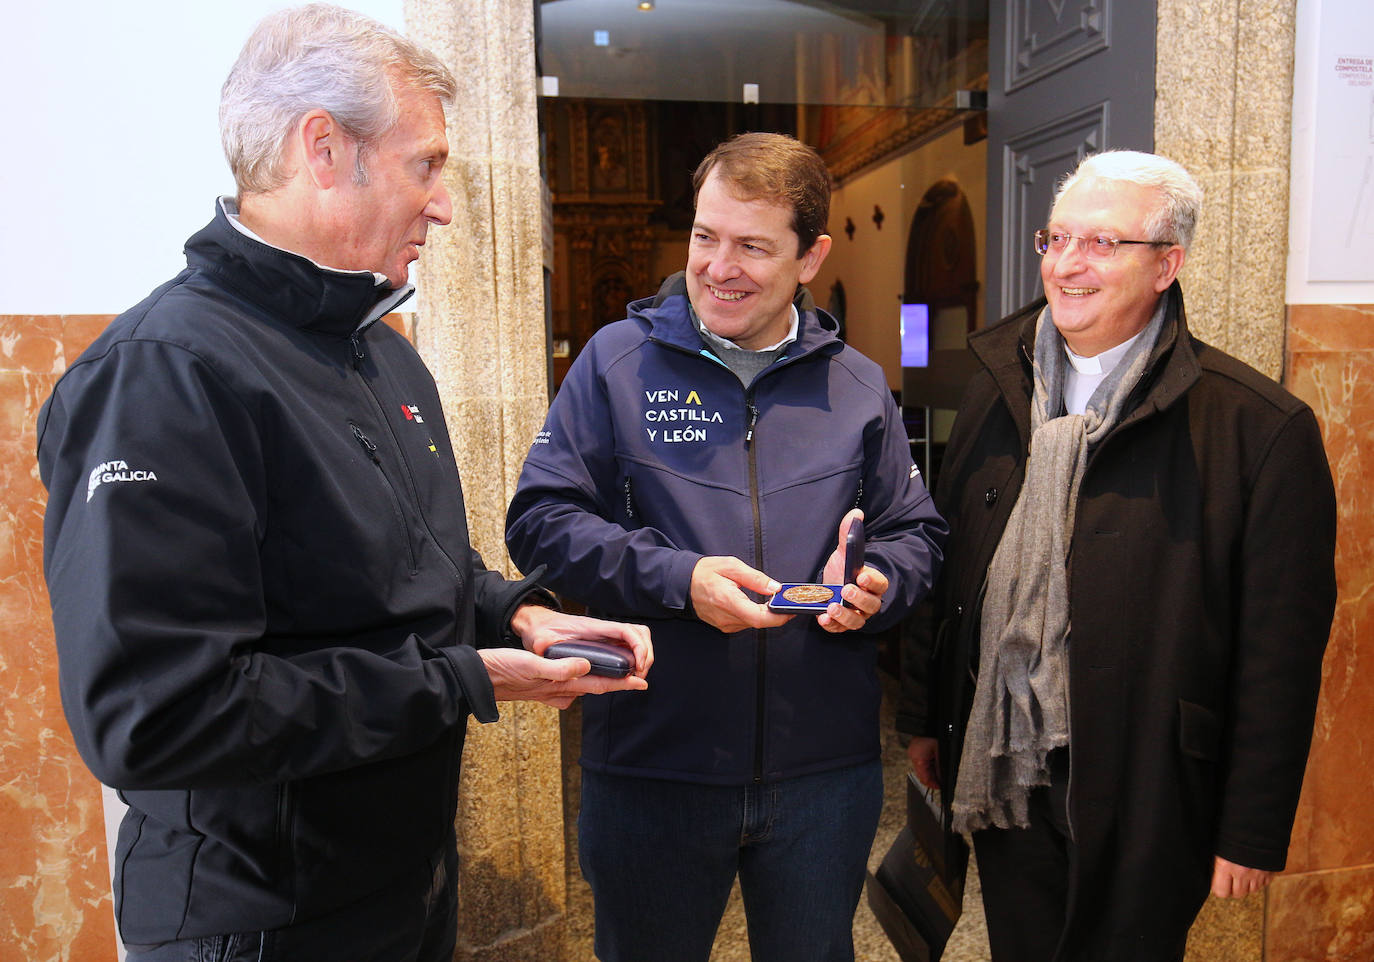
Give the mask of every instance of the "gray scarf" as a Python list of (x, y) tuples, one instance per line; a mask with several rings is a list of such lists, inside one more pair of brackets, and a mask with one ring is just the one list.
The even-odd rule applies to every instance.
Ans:
[(1005, 828), (1029, 826), (1028, 801), (1032, 787), (1049, 784), (1048, 753), (1069, 743), (1067, 647), (1070, 633), (1067, 563), (1079, 489), (1090, 451), (1120, 420), (1126, 400), (1144, 372), (1163, 325), (1166, 299), (1162, 297), (1147, 328), (1089, 398), (1084, 415), (1062, 415), (1067, 360), (1063, 341), (1046, 306), (1038, 318), (1033, 362), (1034, 390), (1031, 406), (1032, 438), (1023, 486), (987, 572), (980, 626), (980, 668), (961, 756), (953, 806), (953, 828), (966, 834), (991, 826)]

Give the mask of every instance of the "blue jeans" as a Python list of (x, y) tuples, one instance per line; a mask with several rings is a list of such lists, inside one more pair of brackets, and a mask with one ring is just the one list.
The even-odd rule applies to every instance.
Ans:
[(343, 908), (327, 916), (269, 931), (236, 933), (180, 940), (153, 945), (126, 945), (127, 962), (305, 962), (312, 959), (334, 962), (451, 962), (457, 937), (457, 853), (453, 839), (428, 859), (417, 862), (414, 872), (355, 904)]
[(604, 962), (706, 962), (734, 880), (739, 875), (753, 962), (853, 962), (852, 926), (883, 801), (882, 766), (876, 762), (757, 786), (721, 787), (583, 772), (579, 838), (580, 864), (595, 898), (595, 953)]

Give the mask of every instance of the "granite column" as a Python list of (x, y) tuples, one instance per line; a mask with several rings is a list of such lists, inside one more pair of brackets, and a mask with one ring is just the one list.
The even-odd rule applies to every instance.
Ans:
[[(462, 477), (472, 541), (491, 568), (515, 574), (503, 548), (504, 513), (529, 444), (542, 421), (547, 402), (543, 277), (543, 225), (536, 111), (533, 10), (530, 0), (470, 0), (460, 4), (431, 0), (405, 0), (406, 33), (438, 54), (459, 78), (460, 96), (449, 118), (450, 158), (445, 176), (453, 204), (453, 224), (432, 232), (416, 271), (421, 291), (415, 322), (415, 343), (437, 379)], [(525, 703), (503, 703), (500, 723), (469, 726), (457, 823), (461, 861), (458, 959), (563, 959), (566, 900), (558, 716), (553, 709)]]

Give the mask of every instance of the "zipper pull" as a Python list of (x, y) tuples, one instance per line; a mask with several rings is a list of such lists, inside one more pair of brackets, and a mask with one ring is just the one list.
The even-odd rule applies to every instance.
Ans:
[(377, 455), (377, 446), (366, 437), (358, 426), (350, 422), (350, 427), (355, 438), (369, 458), (375, 463), (380, 465), (380, 460)]
[(366, 355), (362, 348), (360, 341), (356, 333), (350, 335), (350, 342), (352, 349), (353, 367), (359, 370)]
[(746, 447), (751, 443), (754, 433), (754, 428), (759, 416), (759, 412), (755, 405), (751, 401), (747, 401), (747, 408), (749, 416), (745, 440)]

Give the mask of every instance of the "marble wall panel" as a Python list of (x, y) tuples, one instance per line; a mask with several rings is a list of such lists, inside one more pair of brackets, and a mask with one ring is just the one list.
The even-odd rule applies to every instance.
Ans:
[(0, 893), (0, 962), (59, 960), (99, 962), (115, 959), (115, 941), (100, 787), (79, 759), (62, 714), (48, 600), (42, 575), (42, 515), (46, 499), (35, 464), (35, 422), (41, 405), (63, 368), (109, 319), (47, 316), (0, 316), (0, 625), (0, 719), (0, 877), (8, 883)]
[(1349, 870), (1279, 878), (1273, 883), (1265, 932), (1266, 962), (1368, 962), (1374, 955), (1374, 865)]
[(1311, 405), (1320, 420), (1338, 497), (1337, 609), (1323, 670), (1323, 687), (1303, 795), (1295, 823), (1287, 873), (1276, 881), (1268, 895), (1265, 962), (1363, 962), (1374, 957), (1374, 825), (1367, 817), (1365, 801), (1374, 778), (1374, 685), (1374, 523), (1368, 481), (1374, 471), (1374, 306), (1302, 305), (1288, 309), (1288, 388)]
[(1290, 309), (1289, 388), (1313, 406), (1320, 420), (1338, 498), (1337, 610), (1323, 671), (1323, 688), (1311, 757), (1290, 853), (1290, 871), (1307, 872), (1374, 862), (1374, 824), (1366, 817), (1361, 802), (1374, 782), (1374, 738), (1369, 735), (1374, 714), (1374, 526), (1368, 480), (1374, 472), (1374, 307), (1296, 306)]

